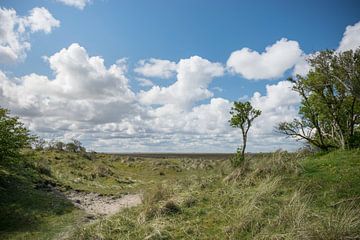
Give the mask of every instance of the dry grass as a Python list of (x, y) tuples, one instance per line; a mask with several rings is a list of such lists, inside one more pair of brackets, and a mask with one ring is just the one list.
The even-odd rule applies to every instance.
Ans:
[(360, 239), (360, 210), (359, 205), (351, 204), (345, 204), (334, 210), (329, 214), (316, 216), (316, 220), (309, 227), (305, 235), (308, 239), (329, 240), (339, 240), (356, 239)]
[[(195, 159), (157, 159), (149, 161), (145, 159), (122, 162), (117, 157), (107, 162), (104, 154), (101, 160), (86, 160), (89, 165), (79, 170), (71, 170), (84, 173), (92, 171), (105, 172), (104, 177), (96, 177), (93, 182), (111, 187), (113, 178), (131, 178), (146, 184), (140, 185), (144, 191), (143, 205), (122, 212), (108, 219), (104, 219), (78, 229), (71, 239), (216, 239), (321, 239), (359, 239), (360, 215), (358, 200), (350, 201), (345, 199), (356, 199), (360, 192), (359, 163), (359, 151), (347, 151), (310, 158), (303, 162), (301, 154), (289, 153), (282, 151), (269, 154), (248, 155), (246, 164), (240, 168), (232, 169), (229, 162), (213, 160), (208, 164)], [(133, 184), (117, 183), (130, 189)], [(110, 169), (114, 174), (108, 174), (106, 169)], [(98, 167), (105, 165), (104, 171)], [(158, 175), (160, 171), (164, 172), (163, 176)], [(74, 166), (80, 164), (73, 162)], [(54, 175), (59, 176), (55, 170)]]

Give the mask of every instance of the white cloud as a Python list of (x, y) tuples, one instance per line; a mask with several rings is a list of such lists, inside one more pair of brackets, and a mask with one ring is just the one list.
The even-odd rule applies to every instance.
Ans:
[(295, 64), (292, 75), (295, 76), (299, 75), (302, 76), (306, 76), (309, 72), (311, 70), (311, 66), (310, 65), (307, 61), (307, 59), (311, 58), (315, 55), (313, 54), (308, 54), (310, 55), (303, 54), (297, 63)]
[(140, 86), (145, 87), (150, 87), (154, 85), (154, 84), (151, 80), (143, 78), (136, 78), (136, 79)]
[(84, 9), (86, 5), (90, 3), (90, 0), (57, 0), (57, 1), (69, 6), (75, 7), (81, 10), (83, 10)]
[(187, 110), (182, 109), (172, 104), (168, 104), (149, 110), (149, 115), (151, 118), (149, 121), (149, 125), (158, 132), (170, 133), (205, 134), (222, 134), (227, 133), (230, 128), (228, 123), (231, 104), (228, 100), (221, 98), (212, 98), (208, 104), (202, 104)]
[[(336, 48), (336, 52), (341, 52), (349, 50), (354, 50), (360, 47), (360, 22), (356, 23), (357, 24), (347, 26), (342, 38), (337, 49)], [(319, 52), (314, 52), (316, 53), (308, 54), (309, 55), (303, 54), (302, 56), (296, 64), (294, 68), (293, 73), (294, 76), (298, 75), (303, 76), (307, 75), (311, 68), (309, 64), (306, 60), (306, 59), (314, 57)]]
[(216, 86), (212, 88), (214, 90), (219, 92), (223, 92), (224, 90), (220, 87)]
[(225, 73), (222, 65), (218, 63), (213, 63), (198, 56), (194, 56), (187, 59), (183, 59), (179, 61), (177, 71), (177, 79), (175, 83), (167, 87), (154, 86), (148, 91), (141, 91), (138, 95), (141, 103), (150, 105), (155, 104), (172, 104), (182, 108), (187, 108), (192, 106), (195, 102), (212, 97), (213, 93), (208, 90), (208, 86), (213, 79), (213, 78), (221, 76)]
[(47, 9), (43, 7), (39, 8), (40, 7), (35, 7), (30, 11), (30, 15), (24, 19), (24, 25), (29, 26), (32, 32), (42, 31), (46, 33), (50, 33), (54, 27), (59, 27), (60, 25), (60, 21), (54, 18), (51, 14)]
[[(116, 120), (138, 110), (133, 104), (135, 96), (128, 86), (128, 82), (121, 62), (112, 65), (108, 68), (105, 67), (103, 59), (97, 56), (89, 57), (85, 49), (77, 44), (72, 44), (67, 48), (62, 50), (47, 59), (55, 75), (55, 79), (49, 79), (48, 77), (35, 74), (26, 75), (18, 79), (10, 79), (2, 72), (0, 76), (0, 96), (7, 107), (24, 116), (36, 116), (42, 118), (47, 116), (61, 118), (68, 120), (80, 121), (104, 122)], [(118, 109), (114, 113), (114, 107)], [(121, 107), (126, 107), (126, 109), (121, 109)]]
[[(180, 60), (178, 64), (176, 82), (167, 87), (155, 86), (148, 91), (133, 92), (128, 85), (126, 60), (121, 59), (109, 67), (105, 67), (104, 60), (98, 56), (90, 56), (84, 48), (75, 43), (46, 58), (54, 74), (53, 78), (36, 74), (31, 74), (16, 78), (10, 78), (0, 71), (0, 102), (21, 118), (34, 133), (49, 139), (67, 140), (74, 137), (83, 142), (88, 148), (100, 151), (165, 151), (188, 152), (210, 152), (233, 151), (241, 142), (239, 130), (230, 128), (228, 121), (230, 117), (229, 112), (232, 104), (228, 99), (213, 97), (208, 88), (213, 79), (224, 74), (223, 65), (196, 56)], [(275, 123), (292, 118), (297, 112), (298, 96), (290, 90), (291, 84), (287, 82), (280, 82), (274, 85), (268, 85), (265, 96), (255, 93), (251, 99), (252, 104), (263, 111), (263, 115), (257, 120), (249, 136), (249, 151), (272, 150), (284, 142), (283, 138), (275, 135), (272, 131)], [(286, 141), (285, 149), (294, 145)], [(201, 104), (196, 103), (203, 100)]]
[(13, 9), (0, 8), (0, 64), (7, 64), (15, 62), (20, 61), (26, 57), (26, 52), (31, 48), (31, 44), (28, 41), (29, 36), (29, 32), (35, 32), (42, 31), (46, 33), (50, 33), (54, 27), (59, 27), (60, 22), (54, 18), (48, 10), (44, 8), (35, 8), (29, 11), (29, 16), (21, 17), (17, 15), (15, 10)]
[(155, 77), (162, 78), (166, 79), (172, 77), (176, 71), (177, 67), (177, 63), (168, 60), (164, 60), (151, 58), (152, 59), (145, 60), (141, 60), (138, 62), (138, 66), (134, 69), (135, 72), (143, 76), (148, 77)]
[(192, 132), (217, 134), (225, 133), (229, 132), (230, 128), (228, 122), (230, 118), (230, 111), (232, 104), (230, 101), (222, 98), (212, 98), (209, 104), (204, 104), (194, 107), (191, 111), (185, 118), (185, 123), (184, 130), (188, 132)]
[(342, 39), (337, 50), (337, 51), (341, 51), (354, 50), (359, 47), (360, 47), (360, 22), (359, 22), (355, 24), (351, 26), (352, 25), (347, 26)]
[(85, 49), (78, 44), (75, 43), (70, 45), (67, 49), (63, 49), (47, 59), (51, 68), (56, 74), (56, 78), (50, 84), (54, 86), (56, 93), (72, 98), (91, 98), (89, 99), (108, 97), (118, 97), (120, 93), (123, 99), (133, 99), (133, 94), (128, 87), (128, 81), (124, 74), (126, 69), (123, 65), (124, 61), (119, 61), (115, 64), (111, 65), (109, 69), (106, 68), (104, 64), (104, 60), (98, 56), (89, 57)]
[[(298, 109), (301, 99), (299, 95), (294, 91), (292, 89), (293, 84), (288, 81), (281, 81), (273, 85), (266, 85), (266, 95), (262, 96), (259, 92), (255, 92), (251, 98), (250, 101), (254, 108), (262, 110), (262, 112), (259, 118), (255, 120), (254, 128), (250, 132), (253, 146), (256, 146), (260, 140), (259, 146), (262, 144), (268, 144), (270, 148), (274, 148), (280, 143), (288, 142), (290, 149), (293, 142), (286, 140), (284, 136), (277, 136), (274, 133), (274, 129), (278, 123), (285, 121), (291, 121), (298, 116)], [(291, 147), (296, 147), (299, 145), (295, 145)]]
[(247, 79), (252, 79), (256, 80), (263, 79), (270, 79), (282, 77), (286, 70), (290, 69), (298, 62), (302, 55), (302, 51), (299, 46), (298, 42), (294, 41), (287, 40), (286, 38), (283, 38), (274, 44), (270, 46), (266, 47), (265, 52), (259, 53), (248, 48), (244, 48), (240, 50), (233, 52), (230, 56), (227, 62), (227, 66), (231, 71), (240, 75)]

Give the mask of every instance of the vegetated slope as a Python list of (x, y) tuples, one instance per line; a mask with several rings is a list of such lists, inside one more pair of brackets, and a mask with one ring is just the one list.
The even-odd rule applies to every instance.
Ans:
[(32, 164), (25, 159), (19, 159), (11, 163), (2, 163), (0, 166), (0, 239), (49, 239), (56, 238), (61, 232), (66, 231), (70, 224), (74, 223), (83, 216), (83, 212), (77, 209), (66, 199), (49, 191), (45, 191), (38, 188), (38, 183), (44, 181), (42, 174), (37, 171)]
[[(190, 175), (210, 170), (218, 159), (202, 161), (198, 159), (192, 160), (186, 157), (180, 158), (153, 159), (112, 154), (74, 153), (64, 151), (46, 150), (40, 151), (24, 150), (22, 157), (11, 162), (4, 162), (0, 164), (0, 239), (56, 239), (68, 235), (76, 226), (86, 224), (90, 217), (94, 220), (94, 216), (87, 216), (85, 212), (75, 207), (65, 196), (77, 194), (86, 198), (90, 195), (98, 196), (102, 199), (116, 199), (128, 193), (140, 194), (145, 190), (154, 188), (160, 182), (173, 182), (179, 179), (186, 179)], [(70, 194), (62, 194), (54, 189)], [(132, 206), (131, 202), (125, 205)], [(86, 203), (85, 199), (80, 202)]]
[(144, 202), (142, 206), (126, 210), (112, 217), (85, 227), (80, 227), (71, 239), (360, 239), (360, 150), (351, 151), (338, 151), (322, 155), (308, 157), (303, 160), (303, 156), (284, 152), (251, 156), (251, 163), (245, 168), (239, 169), (231, 173), (231, 169), (223, 164), (216, 165), (217, 171), (202, 171), (196, 172), (176, 181), (164, 181), (155, 188), (150, 191), (145, 192)]
[[(350, 151), (339, 151), (323, 155), (316, 155), (304, 158), (303, 154), (280, 152), (269, 154), (258, 154), (248, 155), (249, 163), (246, 167), (233, 171), (228, 161), (223, 158), (215, 159), (200, 159), (184, 157), (148, 158), (108, 154), (72, 153), (61, 151), (30, 151), (25, 153), (25, 158), (15, 164), (1, 164), (0, 169), (0, 239), (57, 239), (61, 236), (73, 239), (321, 239), (358, 239), (360, 232), (360, 212), (358, 206), (360, 202), (360, 149)], [(125, 210), (108, 218), (99, 218), (90, 225), (86, 223), (86, 214), (73, 206), (71, 202), (49, 190), (48, 185), (62, 189), (84, 193), (92, 192), (109, 197), (118, 197), (128, 193), (143, 193), (143, 204), (137, 207)]]

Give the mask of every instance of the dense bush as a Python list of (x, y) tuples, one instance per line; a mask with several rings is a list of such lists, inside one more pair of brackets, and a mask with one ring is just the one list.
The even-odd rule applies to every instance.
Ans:
[(30, 136), (29, 132), (19, 120), (17, 117), (13, 117), (9, 115), (9, 111), (6, 109), (0, 108), (0, 162), (10, 158), (18, 155), (21, 148), (26, 146), (30, 146), (30, 143), (34, 138)]

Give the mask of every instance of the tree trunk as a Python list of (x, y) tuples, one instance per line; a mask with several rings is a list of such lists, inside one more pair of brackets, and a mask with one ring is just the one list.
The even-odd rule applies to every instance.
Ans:
[(243, 133), (243, 141), (242, 154), (241, 152), (243, 159), (245, 156), (245, 152), (247, 141), (247, 134), (245, 133)]

